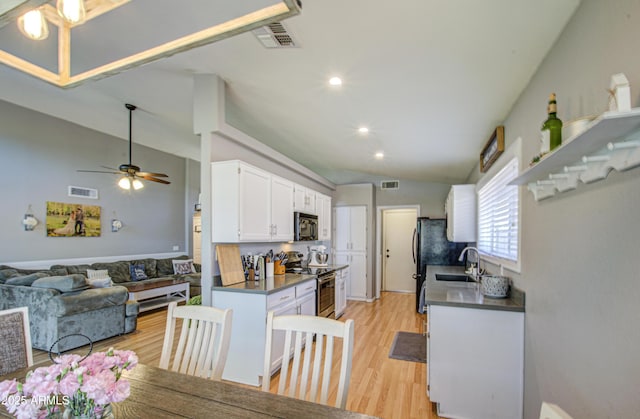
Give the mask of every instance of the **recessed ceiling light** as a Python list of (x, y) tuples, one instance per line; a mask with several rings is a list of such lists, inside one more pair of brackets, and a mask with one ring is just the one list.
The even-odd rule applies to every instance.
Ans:
[(369, 130), (367, 127), (361, 126), (363, 127), (358, 128), (358, 132), (361, 134), (366, 134), (370, 131)]
[(342, 81), (340, 77), (334, 76), (329, 79), (329, 84), (333, 86), (338, 86), (342, 85)]
[(375, 154), (375, 158), (380, 160), (384, 158), (384, 153), (382, 152), (378, 152)]

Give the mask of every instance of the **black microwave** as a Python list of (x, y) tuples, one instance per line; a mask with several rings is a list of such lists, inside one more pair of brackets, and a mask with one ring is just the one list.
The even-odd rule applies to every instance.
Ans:
[(314, 241), (318, 240), (318, 217), (315, 215), (298, 212), (294, 212), (294, 241)]

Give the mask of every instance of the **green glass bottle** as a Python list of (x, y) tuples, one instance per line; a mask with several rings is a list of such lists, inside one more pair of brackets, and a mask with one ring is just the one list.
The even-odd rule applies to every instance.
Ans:
[(541, 152), (543, 153), (554, 150), (556, 148), (562, 143), (562, 121), (557, 118), (557, 106), (555, 93), (552, 93), (549, 98), (548, 109), (548, 119), (543, 123), (541, 131), (542, 135), (542, 143)]

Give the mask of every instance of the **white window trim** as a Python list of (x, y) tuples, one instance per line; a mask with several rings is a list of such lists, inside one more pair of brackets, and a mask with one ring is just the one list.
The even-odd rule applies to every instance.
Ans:
[[(519, 171), (522, 171), (522, 138), (518, 137), (504, 152), (492, 166), (476, 184), (476, 200), (478, 191), (484, 186), (501, 170), (514, 158), (518, 158)], [(482, 260), (498, 266), (498, 267), (506, 269), (517, 273), (521, 273), (521, 264), (522, 260), (521, 256), (522, 246), (522, 188), (518, 186), (518, 253), (516, 262), (483, 253), (481, 253)], [(479, 238), (479, 233), (477, 230), (477, 235)], [(477, 212), (476, 217), (479, 217)]]

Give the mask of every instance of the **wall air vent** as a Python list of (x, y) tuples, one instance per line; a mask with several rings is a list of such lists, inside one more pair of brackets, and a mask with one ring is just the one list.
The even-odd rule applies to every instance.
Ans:
[(380, 186), (382, 190), (395, 190), (399, 189), (399, 181), (397, 180), (392, 180), (388, 181), (381, 181)]
[(68, 196), (72, 197), (76, 197), (94, 199), (98, 199), (98, 190), (90, 188), (73, 186), (68, 186)]
[(275, 22), (266, 26), (261, 27), (252, 31), (259, 41), (267, 48), (293, 48), (297, 47), (296, 43), (291, 35), (287, 30), (283, 24), (279, 22)]

